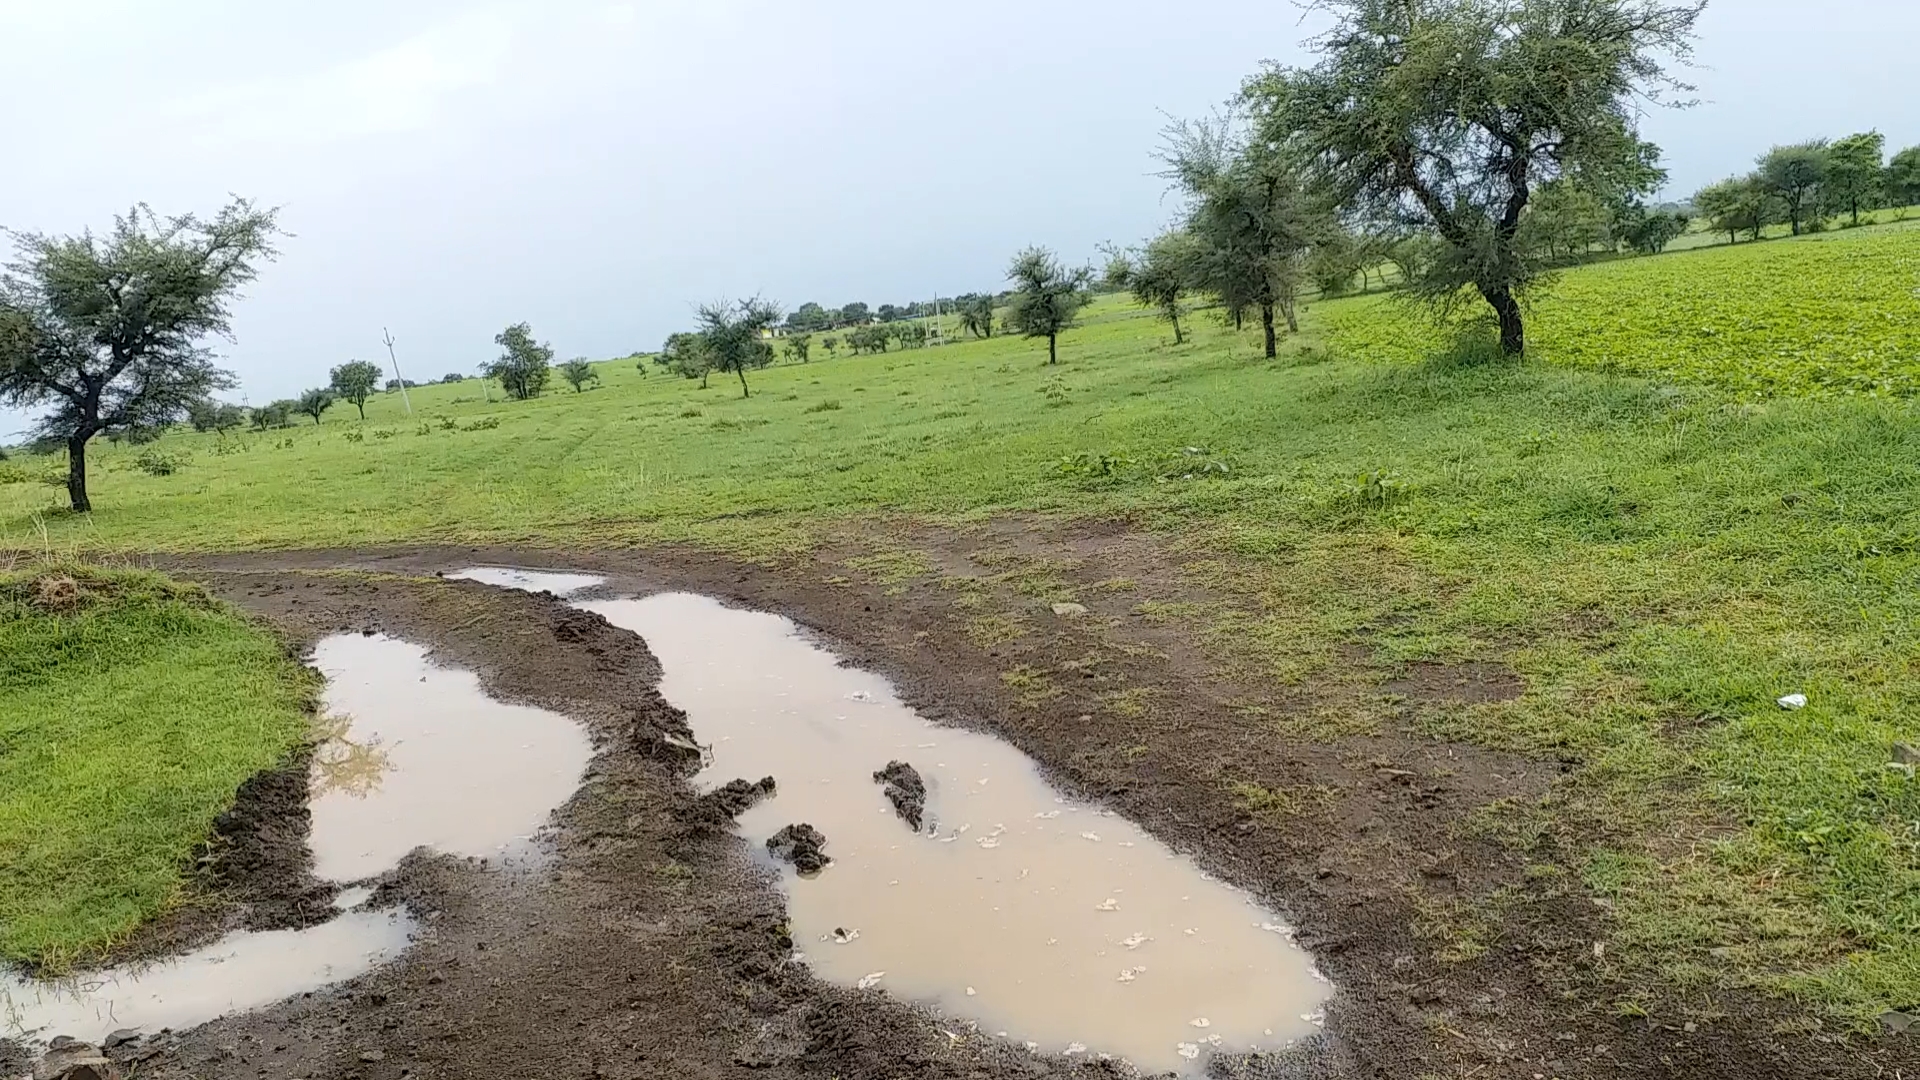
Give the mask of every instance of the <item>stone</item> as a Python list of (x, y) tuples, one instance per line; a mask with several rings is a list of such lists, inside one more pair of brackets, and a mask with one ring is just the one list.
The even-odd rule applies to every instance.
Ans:
[(1089, 614), (1089, 609), (1082, 604), (1070, 602), (1058, 602), (1051, 605), (1051, 610), (1056, 616), (1067, 617), (1080, 617)]
[(1892, 748), (1892, 757), (1895, 764), (1910, 766), (1920, 765), (1920, 748), (1910, 743), (1902, 742), (1895, 742)]
[(70, 1039), (56, 1039), (45, 1056), (33, 1071), (33, 1080), (122, 1080), (123, 1075), (117, 1067), (103, 1055), (96, 1046)]
[(107, 1036), (101, 1045), (104, 1050), (111, 1050), (138, 1041), (140, 1037), (139, 1029), (123, 1028), (114, 1031)]

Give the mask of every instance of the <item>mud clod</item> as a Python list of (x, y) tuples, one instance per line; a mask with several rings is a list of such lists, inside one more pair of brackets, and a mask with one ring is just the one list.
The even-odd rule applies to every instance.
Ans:
[(831, 863), (831, 859), (822, 852), (827, 837), (809, 824), (800, 823), (787, 825), (766, 841), (768, 850), (777, 858), (790, 863), (802, 874), (817, 873)]
[(775, 777), (767, 776), (756, 782), (736, 779), (695, 799), (683, 815), (694, 830), (704, 832), (718, 832), (726, 830), (741, 813), (776, 793), (777, 787)]
[(551, 618), (552, 631), (557, 641), (573, 644), (584, 643), (612, 630), (605, 618), (599, 614), (571, 607), (563, 607), (553, 612)]
[(922, 827), (927, 791), (920, 774), (908, 763), (896, 760), (872, 774), (874, 780), (885, 785), (884, 794), (895, 809), (897, 814), (917, 832)]

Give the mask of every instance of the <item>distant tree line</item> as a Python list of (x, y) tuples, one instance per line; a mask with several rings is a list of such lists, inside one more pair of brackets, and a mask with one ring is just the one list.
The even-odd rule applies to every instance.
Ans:
[(1758, 241), (1769, 226), (1787, 225), (1793, 235), (1824, 229), (1831, 220), (1844, 217), (1846, 226), (1860, 225), (1862, 213), (1883, 208), (1904, 208), (1920, 203), (1920, 146), (1903, 149), (1887, 158), (1885, 137), (1875, 130), (1834, 140), (1820, 139), (1774, 147), (1757, 159), (1754, 171), (1704, 187), (1692, 198), (1693, 209), (1733, 243), (1743, 235)]

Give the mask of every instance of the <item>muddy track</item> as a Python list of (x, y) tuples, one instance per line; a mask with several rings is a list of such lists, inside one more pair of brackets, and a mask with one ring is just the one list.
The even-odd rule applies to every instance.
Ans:
[[(833, 989), (788, 964), (779, 894), (731, 834), (705, 826), (679, 763), (646, 736), (680, 722), (654, 690), (659, 670), (640, 639), (544, 598), (423, 577), (479, 563), (602, 572), (618, 593), (683, 589), (786, 615), (811, 628), (848, 661), (886, 674), (923, 716), (1004, 736), (1035, 759), (1058, 785), (1120, 811), (1287, 914), (1338, 988), (1324, 1045), (1289, 1059), (1234, 1062), (1227, 1075), (1359, 1077), (1869, 1077), (1915, 1067), (1908, 1044), (1775, 1035), (1776, 1008), (1759, 999), (1729, 1003), (1729, 1019), (1691, 1031), (1615, 1016), (1591, 961), (1604, 917), (1579, 890), (1530, 882), (1519, 857), (1460, 828), (1472, 813), (1501, 799), (1542, 794), (1563, 766), (1389, 733), (1306, 744), (1281, 738), (1257, 717), (1285, 704), (1223, 681), (1187, 641), (1132, 616), (1133, 602), (1088, 600), (1088, 612), (1060, 615), (1002, 589), (994, 601), (1023, 623), (1020, 637), (989, 643), (957, 617), (951, 589), (933, 581), (859, 581), (832, 550), (766, 569), (681, 550), (565, 555), (525, 549), (420, 548), (237, 555), (163, 561), (273, 622), (299, 643), (342, 630), (379, 630), (429, 645), (443, 661), (478, 671), (494, 695), (560, 710), (590, 726), (599, 752), (586, 785), (556, 817), (554, 865), (536, 876), (444, 858), (412, 858), (385, 891), (422, 911), (430, 931), (403, 961), (339, 989), (194, 1030), (146, 1065), (140, 1075), (354, 1077), (662, 1076), (975, 1077), (1082, 1075), (1111, 1065), (1037, 1058), (874, 994)], [(1073, 554), (1064, 571), (1087, 584), (1121, 575), (1170, 590), (1174, 571), (1125, 530), (1096, 527), (1030, 541)], [(1492, 893), (1505, 897), (1498, 933), (1469, 956), (1446, 956), (1433, 938), (1437, 904), (1461, 920)], [(1465, 672), (1416, 671), (1394, 694), (1508, 693), (1510, 674), (1480, 666)], [(995, 539), (958, 533), (943, 552), (950, 575)], [(1248, 785), (1290, 797), (1268, 806), (1244, 797)]]

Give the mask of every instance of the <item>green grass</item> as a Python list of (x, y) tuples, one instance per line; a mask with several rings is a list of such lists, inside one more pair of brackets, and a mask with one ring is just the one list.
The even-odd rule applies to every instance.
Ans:
[[(564, 548), (682, 540), (759, 556), (804, 548), (825, 534), (876, 536), (871, 575), (904, 588), (925, 563), (871, 524), (890, 515), (961, 521), (1014, 512), (1130, 516), (1190, 558), (1189, 575), (1221, 604), (1141, 594), (1140, 608), (1194, 627), (1224, 664), (1285, 696), (1309, 695), (1311, 723), (1248, 716), (1288, 739), (1411, 725), (1418, 733), (1572, 762), (1545, 802), (1501, 804), (1475, 821), (1553, 882), (1605, 901), (1613, 924), (1604, 963), (1644, 1001), (1710, 1010), (1718, 986), (1763, 986), (1864, 1025), (1880, 1010), (1920, 1001), (1920, 794), (1887, 764), (1892, 741), (1920, 739), (1920, 415), (1907, 391), (1920, 230), (1887, 227), (1611, 263), (1569, 272), (1535, 312), (1536, 358), (1516, 365), (1451, 349), (1446, 334), (1367, 297), (1314, 304), (1279, 362), (1261, 360), (1254, 340), (1196, 315), (1189, 345), (1117, 299), (1102, 300), (1049, 369), (1037, 344), (1006, 339), (757, 371), (747, 401), (731, 379), (695, 384), (609, 362), (601, 388), (522, 403), (485, 402), (478, 382), (416, 390), (412, 420), (383, 395), (362, 425), (336, 409), (325, 424), (233, 439), (170, 435), (163, 444), (192, 460), (165, 478), (139, 471), (134, 448), (103, 447), (90, 518), (63, 516), (32, 458), (0, 490), (0, 530), (19, 546), (200, 549), (418, 541), (524, 541)], [(1418, 660), (1501, 659), (1526, 677), (1529, 692), (1513, 701), (1400, 713), (1363, 697), (1313, 694), (1385, 677), (1351, 656), (1357, 641), (1388, 666)], [(954, 618), (985, 644), (1015, 639), (1027, 625), (958, 586)], [(1006, 684), (1035, 703), (1056, 692), (1044, 672), (1014, 668)], [(1809, 708), (1789, 714), (1773, 702), (1790, 691), (1809, 694)], [(1733, 335), (1673, 335), (1706, 319)], [(1479, 898), (1502, 911), (1516, 893)]]
[[(1920, 223), (1869, 229), (1599, 263), (1565, 275), (1533, 309), (1529, 344), (1536, 358), (1558, 364), (1714, 385), (1746, 397), (1866, 394), (1910, 396), (1920, 391)], [(1381, 298), (1356, 306), (1334, 322), (1330, 333), (1337, 346), (1374, 359), (1420, 360), (1429, 355), (1433, 337), (1426, 328), (1409, 323), (1396, 301)]]
[(281, 761), (308, 729), (303, 707), (312, 687), (274, 638), (193, 588), (142, 573), (43, 568), (0, 574), (0, 957), (56, 970), (98, 954), (183, 899), (183, 871), (244, 779)]

